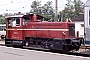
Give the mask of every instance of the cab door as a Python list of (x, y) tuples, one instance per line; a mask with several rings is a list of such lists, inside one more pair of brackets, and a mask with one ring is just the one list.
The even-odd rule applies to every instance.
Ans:
[(23, 32), (22, 25), (22, 19), (18, 17), (16, 18), (12, 18), (12, 23), (11, 34), (11, 38), (15, 40), (22, 40), (23, 38), (22, 30)]

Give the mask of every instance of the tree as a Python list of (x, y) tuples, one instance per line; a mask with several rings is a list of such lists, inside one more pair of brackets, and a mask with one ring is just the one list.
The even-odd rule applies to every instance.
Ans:
[(83, 7), (84, 9), (83, 4), (84, 3), (80, 0), (76, 0), (72, 1), (71, 0), (67, 0), (68, 2), (66, 5), (66, 6), (62, 12), (63, 16), (63, 18), (64, 22), (67, 18), (71, 18), (71, 19), (77, 16), (81, 13), (83, 13)]
[(46, 17), (50, 19), (50, 18), (54, 19), (54, 13), (55, 15), (54, 10), (52, 6), (52, 1), (48, 1), (47, 3), (46, 1), (46, 5), (45, 3), (43, 7), (42, 6), (43, 10), (42, 12), (44, 15), (44, 17)]
[(4, 17), (0, 15), (0, 24), (5, 24), (6, 22), (5, 17)]
[(54, 18), (54, 10), (52, 6), (52, 1), (48, 1), (43, 5), (45, 6), (41, 6), (41, 2), (40, 1), (36, 2), (38, 1), (33, 1), (31, 6), (32, 10), (30, 12), (40, 15), (44, 16), (45, 17), (44, 21), (46, 19), (47, 20), (51, 18), (55, 19)]
[(38, 14), (39, 14), (39, 9), (41, 5), (41, 1), (33, 1), (31, 7), (32, 8), (31, 12)]
[(83, 2), (80, 0), (74, 0), (74, 4), (75, 12), (78, 16), (80, 12), (81, 14), (83, 12), (82, 8), (83, 10)]

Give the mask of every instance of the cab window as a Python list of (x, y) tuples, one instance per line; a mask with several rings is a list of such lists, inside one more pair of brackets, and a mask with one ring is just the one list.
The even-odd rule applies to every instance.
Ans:
[(14, 26), (12, 27), (16, 26), (20, 26), (20, 18), (8, 18), (8, 25), (10, 26)]
[(23, 20), (23, 25), (26, 25), (29, 20), (29, 18), (28, 17), (24, 17)]
[(12, 26), (20, 26), (20, 18), (13, 18), (12, 21)]

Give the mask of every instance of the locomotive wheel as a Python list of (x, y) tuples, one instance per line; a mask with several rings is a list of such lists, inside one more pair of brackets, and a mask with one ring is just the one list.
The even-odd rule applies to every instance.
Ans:
[(41, 47), (46, 49), (50, 48), (49, 47), (47, 42), (42, 42)]
[(80, 47), (78, 43), (74, 43), (74, 46), (73, 47), (76, 51), (79, 50), (79, 46)]
[(47, 42), (42, 42), (41, 45), (42, 48), (49, 49), (53, 49), (52, 46), (53, 48), (53, 44), (49, 44), (51, 43), (49, 42), (45, 41)]
[(77, 45), (76, 51), (80, 49), (78, 48), (80, 48), (78, 44)]

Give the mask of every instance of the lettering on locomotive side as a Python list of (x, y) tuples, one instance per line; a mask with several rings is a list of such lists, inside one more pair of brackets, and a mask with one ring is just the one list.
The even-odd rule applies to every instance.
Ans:
[(15, 39), (19, 38), (21, 37), (17, 37), (13, 36), (11, 37)]
[(18, 34), (18, 32), (14, 32), (14, 34)]

